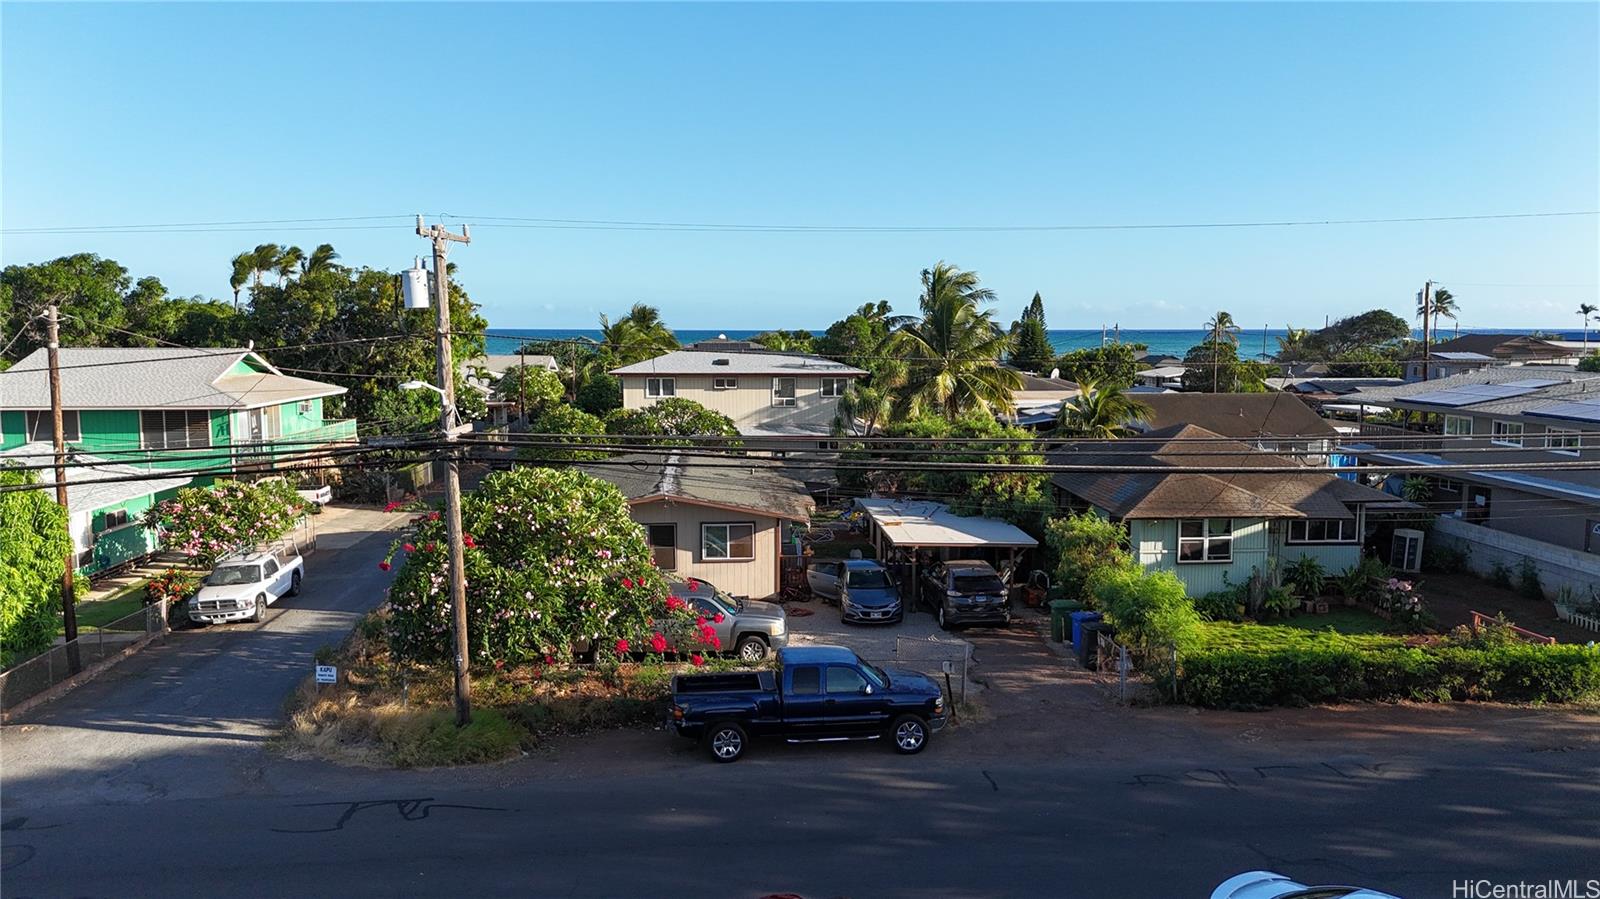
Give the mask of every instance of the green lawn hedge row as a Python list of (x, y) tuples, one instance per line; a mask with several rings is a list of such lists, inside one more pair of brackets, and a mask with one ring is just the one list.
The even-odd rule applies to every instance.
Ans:
[(1215, 639), (1181, 659), (1180, 688), (1185, 703), (1214, 708), (1289, 705), (1359, 700), (1404, 700), (1427, 701), (1477, 700), (1559, 702), (1600, 699), (1600, 647), (1518, 644), (1480, 648), (1457, 646), (1406, 647), (1399, 640), (1384, 645), (1370, 639), (1312, 633), (1310, 641), (1289, 637), (1277, 644), (1241, 645), (1239, 640)]

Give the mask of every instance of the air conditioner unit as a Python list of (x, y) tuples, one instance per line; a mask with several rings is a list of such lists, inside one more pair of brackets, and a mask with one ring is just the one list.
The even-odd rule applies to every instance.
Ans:
[(1420, 572), (1424, 538), (1424, 532), (1414, 529), (1397, 528), (1394, 532), (1391, 547), (1390, 565), (1396, 570), (1411, 573)]

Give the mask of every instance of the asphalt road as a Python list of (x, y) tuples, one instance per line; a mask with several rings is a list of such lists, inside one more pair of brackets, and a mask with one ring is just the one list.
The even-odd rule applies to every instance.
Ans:
[(1248, 715), (1109, 707), (1095, 699), (1096, 689), (1055, 675), (1033, 637), (974, 638), (991, 674), (993, 702), (985, 722), (941, 734), (921, 756), (901, 758), (874, 744), (758, 748), (735, 765), (718, 765), (670, 734), (627, 732), (568, 738), (512, 763), (469, 769), (392, 772), (287, 760), (263, 750), (287, 694), (309, 669), (316, 647), (336, 641), (379, 598), (386, 577), (374, 567), (387, 540), (380, 535), (318, 560), (306, 590), (262, 626), (182, 634), (0, 734), (0, 894), (9, 897), (246, 896), (390, 896), (755, 897), (784, 892), (806, 897), (1202, 897), (1230, 874), (1265, 867), (1311, 882), (1357, 882), (1412, 899), (1450, 898), (1453, 880), (1527, 881), (1600, 877), (1600, 719), (1593, 715), (1493, 707), (1350, 707)]

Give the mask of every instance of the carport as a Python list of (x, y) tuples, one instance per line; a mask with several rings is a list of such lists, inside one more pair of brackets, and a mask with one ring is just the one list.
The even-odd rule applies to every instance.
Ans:
[(919, 600), (922, 588), (921, 575), (923, 568), (934, 560), (975, 559), (989, 562), (998, 570), (1009, 570), (1015, 579), (1020, 553), (1037, 547), (1038, 541), (1009, 522), (983, 517), (955, 515), (945, 504), (932, 501), (879, 498), (856, 499), (855, 505), (866, 513), (869, 522), (868, 535), (880, 560), (905, 583), (911, 583)]

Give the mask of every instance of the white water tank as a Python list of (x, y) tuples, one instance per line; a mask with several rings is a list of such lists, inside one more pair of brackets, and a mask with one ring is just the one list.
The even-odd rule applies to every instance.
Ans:
[(402, 272), (402, 290), (405, 309), (429, 309), (431, 292), (429, 273), (422, 265), (421, 258), (417, 258), (413, 267)]

